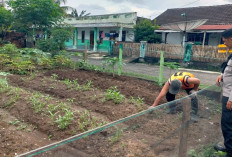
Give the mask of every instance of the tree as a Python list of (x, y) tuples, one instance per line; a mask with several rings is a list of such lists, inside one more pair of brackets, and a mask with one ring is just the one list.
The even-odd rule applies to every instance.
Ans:
[(82, 10), (80, 14), (79, 15), (76, 9), (72, 9), (71, 15), (70, 13), (69, 16), (72, 17), (77, 18), (87, 16), (91, 14), (92, 13), (86, 13), (86, 10)]
[(2, 35), (2, 40), (4, 40), (5, 35), (7, 31), (9, 31), (12, 26), (13, 18), (11, 12), (3, 7), (0, 7), (0, 34), (2, 34), (1, 37)]
[(159, 43), (161, 42), (161, 38), (160, 35), (159, 35), (154, 32), (158, 27), (159, 26), (155, 24), (154, 26), (153, 26), (151, 21), (147, 19), (141, 19), (138, 23), (138, 24), (134, 26), (135, 32), (135, 41), (138, 42), (143, 41), (147, 41), (149, 43)]
[[(28, 36), (34, 35), (34, 31), (38, 30), (42, 30), (46, 29), (50, 27), (53, 27), (59, 23), (63, 16), (63, 11), (59, 6), (59, 5), (52, 0), (9, 0), (8, 4), (12, 9), (12, 15), (13, 13), (16, 29), (26, 33)], [(28, 32), (33, 32), (31, 33)]]
[(68, 26), (63, 26), (65, 27), (52, 28), (50, 32), (50, 38), (45, 40), (46, 39), (41, 39), (36, 41), (36, 47), (41, 50), (45, 52), (51, 52), (52, 56), (56, 56), (54, 55), (59, 54), (60, 50), (64, 50), (65, 48), (65, 41), (73, 37), (73, 28)]
[(68, 1), (66, 0), (55, 0), (53, 1), (59, 5), (61, 5), (62, 2), (64, 4)]

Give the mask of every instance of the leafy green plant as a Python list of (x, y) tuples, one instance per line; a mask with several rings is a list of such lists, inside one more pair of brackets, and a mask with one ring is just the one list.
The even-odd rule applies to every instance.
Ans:
[(39, 93), (37, 92), (33, 94), (30, 99), (32, 103), (34, 111), (35, 111), (35, 113), (41, 112), (43, 109), (46, 103), (46, 102), (41, 101), (41, 99), (42, 95)]
[(120, 141), (121, 136), (123, 132), (123, 129), (117, 128), (115, 129), (117, 129), (115, 135), (114, 135), (111, 137), (109, 139), (111, 143), (116, 143)]
[(118, 61), (118, 58), (116, 57), (111, 58), (109, 57), (105, 57), (103, 63), (102, 61), (103, 69), (107, 66), (110, 67), (111, 72), (112, 70), (113, 76), (114, 78), (115, 74), (115, 66)]
[(20, 122), (20, 121), (16, 119), (13, 121), (9, 121), (10, 126), (11, 125), (18, 126)]
[(47, 108), (48, 112), (52, 112), (52, 113), (57, 111), (57, 110), (59, 107), (59, 105), (58, 105), (51, 104), (47, 105)]
[(18, 101), (19, 95), (17, 94), (15, 95), (13, 95), (10, 99), (5, 105), (7, 107), (8, 107), (13, 104), (16, 103), (17, 99)]
[(76, 78), (74, 81), (73, 79), (73, 84), (75, 89), (78, 91), (82, 89), (82, 87), (78, 84), (78, 80)]
[(87, 83), (82, 87), (84, 91), (90, 90), (93, 83), (92, 81), (87, 81)]
[(53, 123), (55, 117), (59, 112), (58, 111), (54, 113), (50, 111), (47, 112), (51, 115), (50, 116)]
[(12, 58), (20, 55), (19, 50), (16, 46), (17, 45), (11, 44), (6, 44), (1, 48), (0, 49), (0, 54), (6, 54)]
[(102, 120), (98, 120), (96, 117), (92, 116), (91, 115), (88, 110), (86, 110), (82, 112), (80, 111), (78, 112), (79, 116), (79, 122), (78, 120), (79, 129), (83, 131), (87, 131), (89, 127), (90, 128), (92, 129), (94, 128), (102, 126), (102, 125), (106, 123)]
[(90, 113), (86, 110), (83, 112), (78, 112), (79, 116), (79, 118), (80, 118), (78, 122), (79, 128), (79, 129), (83, 131), (87, 131), (88, 129), (89, 124), (90, 126)]
[(51, 59), (50, 58), (42, 57), (40, 61), (39, 60), (38, 65), (41, 67), (39, 68), (46, 69), (51, 69), (53, 65), (53, 63)]
[(12, 61), (11, 60), (10, 56), (6, 54), (0, 54), (0, 69), (4, 70), (4, 69), (7, 64), (11, 64)]
[(74, 99), (76, 98), (69, 98), (66, 100), (73, 104), (74, 103)]
[(105, 96), (107, 100), (113, 100), (115, 104), (118, 104), (122, 102), (124, 98), (124, 95), (120, 94), (120, 93), (117, 88), (116, 86), (114, 87), (112, 87), (108, 89), (107, 89), (106, 93), (107, 92)]
[(139, 110), (140, 111), (144, 110), (143, 109), (143, 107), (142, 107), (144, 104), (144, 100), (143, 102), (144, 98), (142, 98), (138, 97), (135, 101), (137, 103), (135, 103)]
[(218, 152), (214, 150), (213, 145), (211, 144), (204, 146), (197, 151), (194, 149), (189, 150), (188, 152), (188, 156), (193, 157), (209, 157), (213, 156), (222, 157), (227, 153), (219, 151)]
[(170, 70), (170, 74), (168, 75), (171, 75), (171, 71), (174, 70), (178, 70), (179, 66), (180, 66), (179, 63), (175, 62), (164, 62), (164, 66), (167, 66)]
[(144, 98), (140, 98), (139, 96), (136, 100), (134, 97), (130, 97), (130, 101), (129, 99), (130, 103), (135, 104), (138, 108), (139, 111), (142, 111), (143, 109), (143, 107), (142, 107), (144, 104), (144, 100), (143, 102)]
[(22, 125), (18, 127), (17, 130), (23, 130), (27, 128), (27, 126), (26, 125)]
[(70, 79), (65, 79), (64, 82), (67, 88), (68, 89), (72, 89), (73, 88), (72, 81), (68, 80)]
[(58, 124), (59, 129), (63, 130), (67, 128), (71, 123), (74, 117), (74, 113), (67, 109), (63, 109), (65, 110), (65, 115), (63, 116), (59, 115), (58, 118), (57, 117), (55, 122)]
[(6, 78), (1, 78), (0, 76), (0, 93), (3, 93), (9, 90), (10, 87), (9, 86)]
[(28, 74), (29, 72), (32, 73), (32, 72), (35, 68), (34, 64), (30, 61), (12, 60), (14, 61), (12, 63), (7, 65), (7, 70), (20, 75)]
[(71, 60), (68, 58), (62, 55), (56, 55), (55, 57), (54, 55), (53, 61), (53, 65), (58, 67), (59, 68), (72, 67), (72, 63), (73, 64)]
[(51, 78), (54, 80), (57, 80), (58, 76), (57, 74), (52, 74)]

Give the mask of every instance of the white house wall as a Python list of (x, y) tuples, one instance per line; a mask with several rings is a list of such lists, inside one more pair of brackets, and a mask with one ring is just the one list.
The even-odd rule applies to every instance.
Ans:
[[(85, 31), (85, 39), (88, 40), (90, 39), (90, 31), (94, 31), (94, 28), (77, 28), (78, 32), (78, 39), (81, 39), (82, 37), (82, 31)], [(125, 40), (129, 42), (135, 41), (134, 40), (134, 33), (132, 29), (123, 29), (123, 31), (126, 31), (126, 38)], [(98, 40), (99, 38), (99, 32), (102, 31), (106, 33), (110, 33), (110, 31), (116, 31), (116, 33), (120, 33), (119, 32), (118, 28), (114, 27), (116, 28), (98, 28), (97, 37)], [(109, 40), (109, 37), (106, 37), (102, 40)], [(119, 41), (119, 39), (117, 36), (116, 41)]]
[(209, 36), (208, 45), (214, 46), (218, 46), (218, 44), (220, 44), (221, 37), (221, 33), (210, 33)]
[[(178, 32), (171, 32), (167, 34), (167, 36), (166, 43), (169, 44), (181, 44), (183, 39), (183, 34)], [(165, 34), (165, 33), (162, 33), (162, 38), (164, 42), (165, 38), (164, 40), (165, 36), (164, 38)]]
[(132, 12), (130, 13), (112, 14), (101, 15), (89, 16), (79, 17), (78, 19), (74, 18), (68, 18), (64, 20), (64, 22), (72, 25), (81, 24), (91, 24), (96, 23), (94, 24), (111, 23), (118, 23), (127, 24), (131, 24), (135, 25), (136, 23), (137, 18), (137, 14), (136, 12)]

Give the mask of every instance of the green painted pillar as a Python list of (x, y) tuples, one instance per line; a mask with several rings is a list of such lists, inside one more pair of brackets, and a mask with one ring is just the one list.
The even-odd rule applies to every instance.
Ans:
[(109, 41), (108, 54), (108, 55), (112, 55), (113, 53), (113, 48), (114, 42), (115, 41), (111, 40)]
[(192, 44), (185, 44), (184, 58), (185, 63), (186, 62), (190, 62), (191, 58), (192, 46)]
[(140, 41), (140, 53), (139, 60), (140, 62), (144, 62), (144, 60), (146, 52), (147, 41)]
[(140, 41), (140, 57), (143, 58), (145, 57), (146, 51), (147, 41)]
[(163, 77), (164, 63), (164, 53), (162, 50), (160, 53), (160, 67), (159, 76), (159, 80), (158, 84), (161, 86), (163, 82)]
[(124, 44), (120, 43), (119, 52), (119, 59), (118, 70), (118, 74), (120, 77), (122, 70), (122, 57), (123, 49), (123, 45)]
[(45, 31), (45, 40), (47, 40), (47, 31)]
[(94, 27), (94, 47), (93, 51), (96, 52), (97, 50), (97, 36), (98, 28), (96, 27)]
[(75, 28), (74, 41), (74, 46), (77, 47), (77, 43), (79, 43), (77, 41), (78, 39), (77, 35), (78, 31), (77, 33), (77, 28)]

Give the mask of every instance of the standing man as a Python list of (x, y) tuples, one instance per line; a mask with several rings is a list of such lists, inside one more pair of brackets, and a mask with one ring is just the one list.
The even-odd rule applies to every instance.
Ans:
[[(157, 106), (163, 97), (166, 96), (167, 101), (169, 102), (175, 100), (175, 95), (180, 91), (178, 90), (183, 89), (188, 93), (186, 94), (191, 95), (192, 93), (191, 102), (191, 109), (192, 107), (191, 116), (191, 120), (196, 121), (194, 122), (198, 121), (198, 115), (197, 117), (198, 107), (198, 101), (196, 95), (196, 93), (200, 84), (200, 80), (199, 79), (194, 77), (194, 75), (188, 72), (177, 72), (170, 77), (163, 87), (157, 98), (155, 100), (152, 106), (153, 107)], [(172, 103), (174, 104), (168, 106), (169, 108), (168, 112), (171, 113), (175, 113), (176, 111), (176, 104)]]
[[(224, 143), (227, 154), (225, 157), (232, 157), (232, 59), (232, 55), (230, 55), (227, 60), (227, 61), (222, 64), (222, 73), (221, 75), (217, 77), (216, 82), (218, 84), (221, 82), (223, 82), (222, 89), (222, 108), (221, 127), (224, 139)], [(232, 49), (232, 29), (227, 29), (229, 30), (225, 30), (222, 34), (222, 39), (224, 43), (227, 47), (228, 49)], [(215, 147), (217, 150), (217, 145)]]

